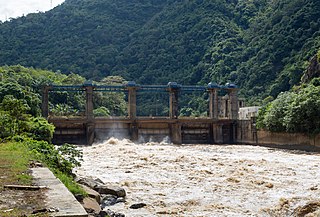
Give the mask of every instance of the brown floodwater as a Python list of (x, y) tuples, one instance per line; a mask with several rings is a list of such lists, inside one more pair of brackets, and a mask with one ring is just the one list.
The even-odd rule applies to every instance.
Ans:
[[(88, 176), (101, 179), (105, 183), (124, 187), (127, 193), (126, 201), (106, 208), (120, 212), (130, 217), (143, 216), (269, 216), (292, 216), (297, 208), (303, 206), (312, 201), (319, 201), (320, 189), (320, 174), (319, 170), (320, 154), (297, 151), (291, 151), (255, 146), (233, 145), (175, 145), (164, 143), (150, 143), (136, 144), (128, 140), (120, 140), (112, 138), (107, 141), (88, 147), (82, 147), (84, 155), (84, 161), (81, 168), (77, 169), (76, 173), (80, 176)], [(148, 205), (138, 210), (129, 209), (130, 205), (143, 202)]]

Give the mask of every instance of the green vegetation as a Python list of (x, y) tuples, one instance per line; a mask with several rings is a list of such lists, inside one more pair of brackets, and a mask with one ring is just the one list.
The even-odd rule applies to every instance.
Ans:
[(7, 142), (5, 143), (0, 143), (0, 173), (2, 177), (0, 180), (0, 191), (5, 184), (31, 184), (31, 176), (25, 173), (28, 167), (29, 161), (32, 159), (28, 153), (28, 148), (21, 143), (11, 142)]
[[(36, 160), (41, 162), (50, 168), (69, 188), (72, 193), (77, 193), (86, 194), (73, 182), (72, 173), (72, 169), (77, 166), (80, 166), (80, 162), (82, 158), (82, 153), (77, 150), (76, 147), (68, 144), (56, 148), (50, 143), (53, 136), (54, 126), (48, 123), (47, 120), (39, 116), (40, 112), (40, 93), (42, 85), (53, 82), (58, 83), (65, 80), (74, 81), (84, 80), (82, 77), (71, 74), (69, 76), (58, 74), (52, 72), (25, 68), (21, 66), (0, 67), (0, 74), (1, 78), (0, 87), (1, 91), (0, 100), (0, 149), (1, 165), (4, 165), (0, 169), (5, 168), (2, 174), (9, 175), (4, 181), (9, 182), (30, 183), (31, 177), (26, 173), (30, 160)], [(75, 97), (73, 98), (67, 95), (75, 104), (79, 100)], [(55, 103), (55, 98), (51, 102)]]
[(33, 139), (40, 140), (44, 140), (49, 142), (53, 135), (54, 127), (47, 122), (44, 118), (40, 117), (33, 117), (27, 113), (30, 109), (26, 103), (23, 100), (14, 98), (14, 96), (10, 95), (6, 95), (0, 104), (0, 112), (1, 116), (0, 121), (0, 138), (4, 139), (10, 137), (8, 138), (18, 135), (26, 135)]
[(257, 122), (258, 127), (266, 129), (273, 132), (294, 132), (305, 133), (310, 135), (314, 135), (320, 132), (320, 78), (315, 78), (308, 84), (304, 84), (299, 87), (294, 88), (292, 91), (281, 93), (275, 100), (271, 102), (266, 105), (260, 110), (259, 115)]
[[(12, 95), (16, 100), (17, 106), (25, 105), (26, 113), (35, 116), (40, 115), (40, 85), (52, 83), (61, 84), (81, 84), (87, 79), (96, 79), (98, 84), (121, 84), (128, 80), (134, 80), (138, 83), (147, 84), (166, 84), (169, 80), (185, 84), (204, 84), (214, 80), (219, 83), (232, 82), (239, 84), (241, 96), (246, 96), (250, 104), (262, 104), (276, 98), (278, 94), (298, 85), (309, 58), (316, 54), (319, 59), (320, 35), (320, 5), (318, 0), (198, 0), (184, 1), (168, 0), (164, 1), (156, 0), (135, 1), (121, 0), (66, 0), (64, 4), (46, 13), (32, 14), (0, 24), (0, 64), (17, 64), (54, 70), (58, 73), (18, 66), (5, 66), (0, 68), (0, 102), (8, 95)], [(264, 108), (264, 112), (269, 114), (261, 124), (271, 130), (284, 130), (289, 132), (304, 131), (311, 133), (312, 129), (302, 125), (298, 130), (293, 120), (302, 109), (301, 103), (310, 106), (302, 96), (314, 97), (312, 87), (302, 88), (298, 90), (283, 93), (273, 102)], [(84, 93), (59, 92), (50, 96), (50, 105), (51, 115), (82, 115), (84, 108)], [(107, 94), (95, 92), (94, 111), (95, 116), (126, 115), (124, 95), (117, 93)], [(44, 124), (39, 118), (37, 127), (34, 119), (23, 114), (1, 131), (3, 137), (23, 131), (30, 134), (47, 134), (51, 132), (33, 132)], [(202, 96), (191, 96), (189, 101), (181, 102), (181, 115), (204, 116), (206, 111), (206, 99)], [(149, 115), (151, 111), (163, 115), (168, 111), (163, 96), (147, 96), (139, 104), (143, 115)], [(9, 112), (2, 111), (1, 122), (6, 124), (10, 118)], [(307, 120), (302, 117), (297, 121)], [(158, 108), (160, 102), (163, 108)]]
[[(26, 118), (31, 115), (35, 117), (39, 116), (41, 112), (41, 104), (42, 86), (50, 84), (65, 85), (82, 85), (86, 79), (73, 73), (66, 75), (45, 70), (29, 68), (18, 65), (16, 66), (6, 66), (0, 67), (0, 103), (6, 97), (12, 97), (18, 100), (14, 103), (21, 103), (19, 110), (15, 105), (9, 105), (17, 111), (20, 111), (22, 118)], [(84, 92), (71, 92), (59, 91), (49, 95), (49, 101), (50, 115), (54, 116), (55, 115), (61, 116), (66, 115), (80, 115), (84, 113), (85, 101), (85, 96)], [(124, 98), (124, 94), (118, 93), (101, 93), (97, 92), (94, 96), (94, 107), (99, 115), (107, 116), (110, 115), (126, 115), (126, 104)], [(119, 76), (110, 76), (102, 79), (98, 82), (93, 82), (99, 84), (121, 84), (125, 83), (125, 80)], [(0, 117), (0, 122), (7, 121), (6, 117), (10, 114), (2, 114)], [(37, 118), (32, 120), (39, 124), (43, 123), (40, 118)], [(4, 131), (0, 132), (0, 137), (4, 133)], [(8, 112), (15, 112), (9, 109)], [(37, 130), (36, 126), (33, 130)], [(30, 129), (31, 133), (35, 133)], [(16, 126), (19, 122), (15, 123)], [(23, 111), (21, 110), (23, 105)]]
[[(28, 185), (32, 185), (32, 177), (27, 171), (29, 163), (32, 158), (29, 154), (29, 151), (27, 147), (21, 143), (13, 142), (8, 142), (4, 143), (0, 143), (0, 172), (1, 176), (0, 183), (0, 197), (2, 200), (5, 199), (9, 201), (12, 200), (22, 200), (21, 195), (12, 195), (11, 191), (8, 196), (3, 192), (4, 188), (4, 185), (13, 184)], [(6, 213), (2, 211), (6, 204), (1, 204), (0, 212), (0, 216), (9, 216), (7, 217), (16, 216), (23, 216), (26, 212), (25, 207), (21, 208), (16, 206), (13, 211)], [(33, 204), (33, 206), (38, 206), (39, 200), (34, 200), (34, 196), (31, 192), (31, 196), (29, 193), (28, 197), (23, 198), (25, 203)], [(39, 195), (36, 196), (39, 197)]]
[(0, 180), (0, 190), (2, 190), (4, 184), (23, 184), (30, 185), (32, 182), (32, 178), (27, 171), (30, 161), (40, 161), (51, 169), (55, 174), (68, 188), (73, 194), (87, 194), (73, 181), (72, 170), (75, 166), (80, 166), (80, 162), (82, 158), (82, 153), (73, 146), (69, 144), (66, 144), (57, 148), (45, 141), (39, 141), (20, 136), (14, 136), (12, 140), (4, 143), (0, 143), (0, 172), (2, 177)]
[(69, 191), (75, 195), (82, 195), (86, 196), (88, 194), (74, 181), (73, 177), (62, 172), (56, 171), (55, 176), (60, 179), (63, 184), (67, 187)]
[[(72, 180), (72, 169), (80, 164), (82, 153), (69, 143), (56, 149), (50, 142), (55, 128), (40, 116), (41, 94), (42, 86), (50, 84), (81, 85), (88, 79), (95, 80), (94, 84), (124, 84), (126, 80), (133, 80), (141, 84), (167, 84), (170, 80), (183, 84), (206, 84), (211, 81), (219, 83), (233, 82), (239, 86), (241, 95), (247, 97), (249, 104), (265, 104), (260, 113), (257, 121), (258, 127), (275, 132), (299, 132), (313, 135), (320, 132), (320, 78), (315, 78), (310, 83), (297, 86), (311, 56), (317, 55), (318, 63), (320, 58), (320, 0), (191, 0), (187, 1), (169, 0), (66, 0), (65, 3), (46, 13), (32, 14), (0, 24), (0, 66), (0, 107), (0, 175), (0, 188), (6, 183), (30, 183), (31, 178), (26, 172), (30, 160), (37, 160), (49, 167), (74, 194), (85, 194)], [(60, 91), (49, 95), (50, 116), (66, 116), (82, 115), (85, 107), (85, 96), (83, 92), (70, 92)], [(94, 116), (126, 115), (125, 94), (94, 92)], [(137, 106), (139, 115), (168, 115), (168, 97), (157, 93), (139, 95)], [(180, 116), (205, 116), (207, 112), (207, 95), (201, 93), (182, 98)]]
[[(265, 98), (270, 96), (274, 98), (281, 92), (286, 91), (298, 83), (305, 67), (305, 62), (316, 53), (320, 45), (320, 5), (318, 0), (197, 0), (186, 1), (168, 0), (147, 0), (143, 1), (121, 0), (66, 0), (63, 4), (46, 13), (32, 14), (0, 24), (0, 65), (11, 65), (18, 64), (57, 71), (66, 74), (71, 72), (80, 74), (88, 79), (101, 80), (110, 75), (118, 75), (141, 84), (165, 84), (169, 81), (176, 81), (183, 84), (205, 84), (211, 81), (220, 83), (233, 82), (238, 84), (241, 89), (241, 95), (246, 96), (250, 104), (261, 104)], [(101, 115), (122, 113), (104, 106), (108, 109), (99, 109), (96, 114)], [(84, 105), (61, 102), (70, 106), (80, 113)], [(71, 108), (60, 106), (53, 111), (62, 113)], [(72, 81), (75, 77), (68, 77)]]
[[(3, 100), (0, 107), (1, 114), (6, 114), (6, 122), (1, 123), (2, 130), (1, 138), (9, 142), (10, 145), (6, 144), (4, 146), (5, 148), (1, 151), (6, 151), (6, 155), (1, 158), (4, 162), (8, 157), (9, 163), (12, 163), (12, 169), (18, 171), (16, 179), (17, 179), (21, 182), (30, 182), (31, 178), (28, 174), (22, 173), (20, 171), (26, 171), (30, 160), (37, 160), (43, 163), (47, 166), (67, 183), (72, 193), (84, 193), (72, 180), (72, 169), (77, 166), (81, 166), (79, 160), (82, 160), (82, 153), (73, 146), (68, 144), (56, 148), (48, 142), (52, 139), (54, 127), (44, 119), (39, 117), (29, 117), (25, 115), (26, 110), (21, 100), (17, 100), (10, 95), (7, 95)], [(13, 159), (18, 157), (19, 160)]]
[(24, 144), (29, 148), (31, 155), (37, 160), (44, 163), (48, 167), (53, 171), (56, 176), (60, 179), (73, 194), (79, 194), (86, 195), (85, 191), (76, 184), (73, 179), (72, 170), (74, 167), (81, 166), (82, 154), (75, 146), (69, 144), (65, 144), (57, 148), (56, 148), (51, 144), (45, 141), (39, 141), (33, 140), (29, 138), (24, 138), (18, 137), (18, 140)]

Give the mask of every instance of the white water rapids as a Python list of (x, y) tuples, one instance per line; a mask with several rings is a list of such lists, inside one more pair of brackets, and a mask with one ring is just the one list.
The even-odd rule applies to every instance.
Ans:
[[(77, 169), (76, 173), (80, 176), (99, 178), (106, 183), (124, 187), (127, 193), (126, 201), (106, 208), (123, 213), (128, 217), (143, 216), (239, 216), (292, 216), (296, 208), (304, 205), (311, 201), (320, 201), (320, 173), (319, 168), (320, 154), (297, 151), (290, 151), (254, 146), (228, 145), (178, 145), (155, 143), (135, 144), (127, 140), (118, 140), (113, 138), (103, 143), (88, 147), (82, 147), (84, 155), (84, 161), (81, 168)], [(129, 209), (130, 204), (145, 202), (147, 206), (137, 210)]]

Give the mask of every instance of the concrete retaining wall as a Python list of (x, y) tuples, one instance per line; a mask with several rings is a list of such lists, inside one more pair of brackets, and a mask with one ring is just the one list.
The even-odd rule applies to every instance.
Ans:
[(320, 133), (314, 137), (310, 137), (307, 135), (299, 133), (277, 133), (261, 130), (256, 130), (255, 123), (251, 120), (239, 120), (237, 126), (237, 143), (249, 144), (266, 145), (300, 146), (312, 146), (320, 148)]
[(310, 137), (306, 135), (298, 133), (274, 133), (266, 131), (258, 131), (258, 143), (261, 144), (277, 144), (282, 145), (280, 144), (289, 145), (304, 145), (315, 146), (320, 147), (320, 134), (319, 134), (313, 138)]

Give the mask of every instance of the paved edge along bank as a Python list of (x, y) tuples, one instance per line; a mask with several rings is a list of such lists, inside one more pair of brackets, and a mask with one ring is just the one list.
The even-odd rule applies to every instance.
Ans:
[(49, 189), (45, 192), (46, 198), (44, 202), (47, 209), (48, 208), (57, 208), (60, 212), (50, 213), (50, 216), (59, 217), (88, 217), (87, 213), (79, 202), (75, 198), (72, 194), (59, 179), (55, 177), (53, 173), (47, 168), (32, 168), (32, 174), (34, 178), (36, 184), (40, 186), (45, 186)]

